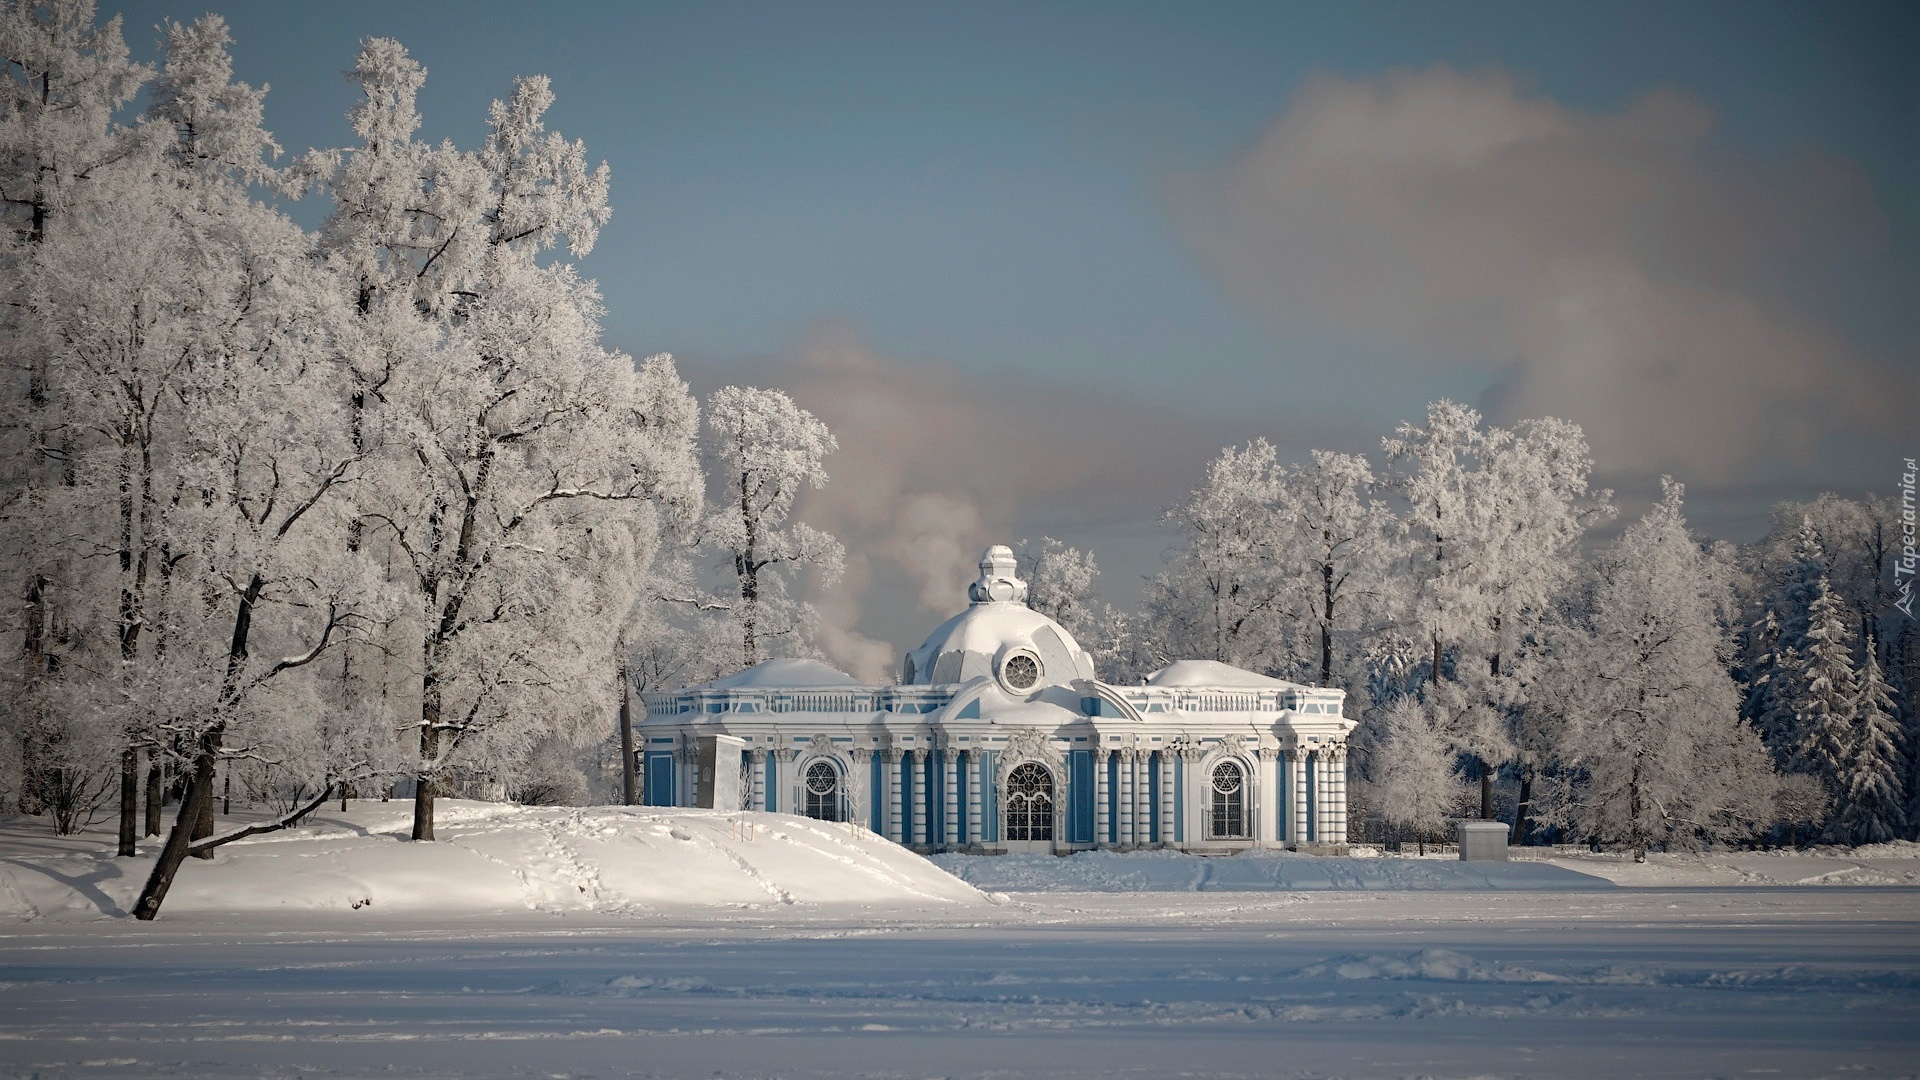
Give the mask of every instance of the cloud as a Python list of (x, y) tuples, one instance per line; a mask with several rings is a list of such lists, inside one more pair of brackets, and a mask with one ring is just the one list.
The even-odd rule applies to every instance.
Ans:
[[(1030, 521), (1071, 522), (1089, 535), (1151, 521), (1200, 482), (1206, 462), (1226, 444), (1249, 437), (1245, 422), (1204, 417), (1107, 388), (1063, 385), (1014, 373), (982, 373), (939, 359), (902, 360), (873, 350), (842, 322), (817, 326), (792, 353), (755, 362), (682, 366), (695, 386), (703, 391), (728, 381), (780, 388), (827, 423), (841, 447), (826, 463), (832, 480), (823, 490), (804, 495), (795, 515), (838, 536), (848, 549), (848, 571), (840, 585), (818, 598), (824, 622), (819, 639), (831, 657), (865, 678), (893, 671), (900, 651), (965, 602), (964, 589), (986, 544), (1021, 540)], [(1304, 421), (1282, 425), (1282, 440), (1301, 456), (1341, 434)]]
[(1551, 413), (1583, 424), (1604, 470), (1675, 470), (1699, 480), (1727, 479), (1758, 462), (1808, 456), (1823, 436), (1845, 431), (1893, 432), (1887, 367), (1813, 310), (1835, 267), (1882, 223), (1856, 172), (1828, 161), (1772, 168), (1734, 162), (1708, 149), (1715, 118), (1700, 102), (1668, 91), (1649, 94), (1617, 113), (1590, 113), (1525, 93), (1506, 75), (1434, 69), (1358, 80), (1324, 76), (1310, 81), (1259, 141), (1221, 174), (1182, 193), (1177, 207), (1183, 230), (1208, 266), (1282, 337), (1326, 331), (1390, 343), (1436, 365), (1482, 367), (1494, 380), (1483, 404), (1497, 421)]

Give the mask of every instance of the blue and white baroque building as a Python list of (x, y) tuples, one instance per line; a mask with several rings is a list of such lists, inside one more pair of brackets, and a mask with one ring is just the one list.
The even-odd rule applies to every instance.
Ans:
[[(985, 552), (967, 607), (905, 656), (898, 685), (870, 686), (815, 660), (771, 660), (709, 684), (642, 695), (648, 712), (636, 731), (645, 803), (660, 806), (726, 805), (858, 823), (918, 851), (1002, 852), (1162, 848), (1217, 854), (1258, 847), (1342, 854), (1346, 846), (1346, 743), (1355, 723), (1342, 715), (1344, 691), (1290, 683), (1212, 661), (1177, 661), (1132, 687), (1101, 683), (1087, 654), (1061, 625), (1027, 607), (1011, 549), (996, 545)], [(708, 795), (701, 798), (703, 746)]]

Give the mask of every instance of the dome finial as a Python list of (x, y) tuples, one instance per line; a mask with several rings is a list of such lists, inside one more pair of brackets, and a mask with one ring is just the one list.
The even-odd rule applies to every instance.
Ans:
[(998, 602), (1024, 604), (1028, 595), (1027, 584), (1017, 576), (1017, 563), (1011, 549), (1004, 545), (993, 545), (986, 549), (979, 563), (981, 576), (968, 587), (969, 599), (975, 604)]

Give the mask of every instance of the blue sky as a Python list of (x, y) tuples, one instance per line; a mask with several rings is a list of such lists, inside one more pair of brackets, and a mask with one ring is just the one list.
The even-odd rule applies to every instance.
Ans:
[[(289, 150), (348, 143), (346, 70), (363, 36), (395, 36), (427, 66), (426, 135), (474, 144), (490, 101), (518, 74), (550, 74), (559, 98), (549, 122), (613, 166), (615, 216), (583, 268), (603, 286), (610, 343), (637, 354), (671, 350), (697, 387), (742, 379), (785, 386), (844, 431), (834, 487), (810, 508), (857, 556), (834, 618), (856, 634), (905, 646), (980, 541), (1053, 533), (1101, 555), (1115, 599), (1126, 601), (1170, 538), (1153, 523), (1225, 443), (1263, 433), (1299, 455), (1312, 445), (1377, 452), (1379, 437), (1441, 395), (1478, 403), (1501, 423), (1551, 410), (1589, 427), (1600, 473), (1630, 510), (1646, 504), (1664, 470), (1689, 482), (1695, 523), (1725, 536), (1752, 537), (1775, 498), (1891, 491), (1899, 454), (1914, 454), (1920, 183), (1919, 7), (1896, 4), (782, 4), (228, 3), (122, 5), (130, 44), (147, 56), (159, 20), (217, 10), (231, 22), (240, 77), (269, 84), (268, 121)], [(949, 411), (941, 426), (881, 421), (876, 412)], [(942, 531), (971, 553), (937, 552)]]

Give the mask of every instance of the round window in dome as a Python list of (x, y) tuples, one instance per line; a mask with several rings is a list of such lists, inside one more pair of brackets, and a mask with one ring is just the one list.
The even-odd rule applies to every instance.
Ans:
[(1029, 690), (1038, 683), (1041, 671), (1038, 659), (1030, 654), (1022, 652), (1014, 654), (1006, 659), (1002, 668), (1002, 679), (1009, 688), (1019, 691)]

